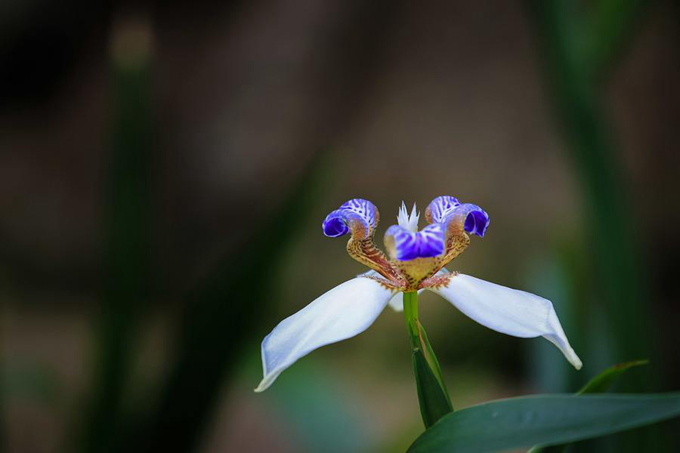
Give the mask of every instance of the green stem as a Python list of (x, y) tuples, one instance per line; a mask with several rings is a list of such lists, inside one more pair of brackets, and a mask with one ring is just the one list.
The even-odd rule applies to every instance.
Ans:
[(413, 336), (417, 336), (417, 330), (416, 323), (418, 323), (418, 293), (414, 291), (415, 292), (404, 292), (403, 296), (404, 314), (406, 322), (409, 335), (413, 341)]
[(414, 291), (403, 293), (404, 314), (412, 349), (412, 356), (417, 389), (421, 413), (426, 429), (431, 426), (443, 416), (453, 411), (449, 396), (438, 361), (430, 344), (424, 329), (418, 318), (418, 294)]

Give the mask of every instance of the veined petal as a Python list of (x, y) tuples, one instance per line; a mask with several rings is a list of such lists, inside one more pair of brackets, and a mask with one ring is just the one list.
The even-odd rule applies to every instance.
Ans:
[(266, 390), (282, 372), (299, 359), (317, 348), (355, 336), (367, 329), (384, 309), (394, 292), (372, 279), (358, 276), (330, 290), (293, 315), (283, 320), (264, 340), (261, 347), (264, 378), (254, 391), (259, 392)]
[(379, 220), (379, 213), (375, 205), (367, 200), (357, 198), (348, 201), (341, 205), (339, 209), (331, 212), (325, 219), (322, 224), (322, 228), (325, 235), (329, 237), (339, 237), (351, 232), (353, 237), (360, 238), (367, 238), (372, 236)]
[(443, 223), (449, 215), (455, 211), (461, 204), (458, 199), (452, 196), (439, 196), (432, 200), (426, 209), (426, 218), (431, 223)]
[(487, 327), (502, 333), (518, 337), (527, 338), (542, 336), (557, 346), (562, 352), (570, 363), (578, 370), (583, 364), (571, 347), (559, 321), (551, 302), (539, 296), (526, 292), (509, 288), (466, 275), (458, 274), (452, 276), (447, 284), (438, 287), (428, 288), (439, 294), (470, 318)]
[(426, 219), (431, 223), (443, 223), (456, 230), (459, 228), (463, 231), (483, 237), (488, 227), (490, 220), (488, 214), (481, 208), (475, 204), (467, 203), (462, 204), (459, 200), (451, 196), (441, 196), (434, 199), (428, 206), (425, 212)]
[(439, 224), (432, 224), (420, 231), (412, 232), (398, 225), (391, 226), (386, 232), (384, 242), (390, 256), (401, 261), (409, 261), (418, 258), (426, 258), (438, 256), (444, 254), (446, 238), (444, 228)]

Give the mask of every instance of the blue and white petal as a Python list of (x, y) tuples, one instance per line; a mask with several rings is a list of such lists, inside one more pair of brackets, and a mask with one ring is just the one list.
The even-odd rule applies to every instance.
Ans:
[(458, 274), (452, 276), (447, 285), (430, 289), (439, 294), (470, 318), (483, 325), (496, 331), (517, 337), (528, 338), (542, 336), (557, 346), (562, 352), (566, 358), (576, 369), (580, 369), (583, 364), (572, 348), (564, 332), (551, 302), (539, 296), (526, 292), (509, 288), (466, 275)]
[(450, 196), (439, 196), (431, 201), (426, 210), (427, 212), (428, 221), (435, 223), (444, 223), (448, 216), (452, 214), (461, 204), (457, 198)]
[(484, 236), (488, 228), (490, 221), (489, 215), (481, 208), (475, 204), (467, 203), (460, 206), (457, 211), (461, 217), (465, 217), (464, 225), (464, 229), (467, 233), (474, 234), (480, 237)]
[(441, 224), (432, 224), (420, 231), (412, 232), (398, 225), (393, 225), (386, 231), (385, 238), (385, 244), (390, 255), (400, 261), (407, 261), (419, 258), (426, 258), (438, 256), (444, 253), (446, 241), (445, 230)]
[(428, 206), (426, 210), (426, 217), (429, 222), (447, 224), (452, 221), (461, 221), (465, 232), (483, 237), (489, 225), (490, 220), (488, 214), (481, 208), (475, 204), (467, 203), (462, 203), (454, 197), (450, 196), (441, 196), (434, 199)]
[(325, 235), (329, 237), (338, 237), (352, 232), (353, 236), (368, 237), (373, 234), (378, 223), (379, 215), (377, 208), (370, 201), (357, 198), (348, 201), (341, 205), (339, 209), (331, 212), (325, 219), (322, 224), (322, 228)]
[(302, 357), (320, 347), (353, 337), (367, 329), (384, 309), (395, 292), (372, 279), (358, 276), (330, 290), (293, 315), (283, 320), (262, 342), (261, 349), (264, 378), (254, 391), (259, 392), (266, 390), (282, 372)]

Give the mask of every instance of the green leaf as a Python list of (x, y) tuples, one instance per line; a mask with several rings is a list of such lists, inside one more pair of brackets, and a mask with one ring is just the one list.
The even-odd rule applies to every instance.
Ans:
[(578, 394), (603, 393), (607, 391), (619, 376), (629, 369), (634, 367), (648, 364), (648, 360), (638, 360), (615, 365), (602, 372), (593, 378), (580, 390), (576, 393)]
[[(95, 357), (90, 375), (92, 380), (84, 408), (85, 414), (77, 413), (79, 417), (76, 427), (80, 432), (73, 438), (81, 452), (101, 452), (113, 450), (112, 445), (118, 437), (117, 428), (125, 418), (124, 401), (135, 357), (140, 324), (150, 298), (152, 216), (151, 211), (155, 155), (158, 151), (154, 147), (153, 82), (150, 49), (143, 49), (135, 56), (128, 52), (112, 52), (110, 64), (110, 115), (109, 150), (106, 183), (103, 192), (103, 248), (101, 305), (97, 311), (98, 321), (94, 327), (93, 350)], [(125, 42), (138, 33), (140, 25), (121, 22), (114, 27), (112, 37), (115, 42)], [(148, 24), (142, 22), (142, 30), (151, 32)], [(76, 450), (75, 445), (67, 450)]]
[[(577, 392), (577, 395), (597, 393), (603, 393), (607, 391), (620, 375), (630, 368), (647, 364), (649, 360), (639, 360), (618, 364), (613, 366), (600, 373), (590, 380), (582, 389)], [(561, 453), (571, 444), (561, 444), (552, 446), (534, 446), (528, 453)]]
[(428, 339), (424, 328), (418, 319), (418, 295), (416, 291), (403, 293), (404, 305), (404, 314), (411, 345), (415, 379), (421, 414), (425, 427), (429, 428), (445, 415), (454, 410), (453, 409), (440, 366)]
[(680, 393), (628, 395), (543, 395), (515, 398), (486, 403), (450, 413), (421, 435), (409, 449), (409, 453), (428, 452), (489, 452), (525, 448), (538, 444), (550, 444), (571, 442), (610, 434), (657, 422), (680, 415)]
[(422, 418), (426, 428), (428, 428), (435, 424), (439, 419), (453, 410), (452, 406), (448, 397), (443, 389), (426, 359), (421, 348), (413, 349), (413, 363), (419, 402)]

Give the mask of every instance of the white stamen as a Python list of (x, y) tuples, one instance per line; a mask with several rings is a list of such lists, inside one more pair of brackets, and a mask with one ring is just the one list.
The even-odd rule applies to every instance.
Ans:
[(416, 204), (414, 203), (412, 211), (410, 215), (409, 215), (405, 204), (403, 200), (397, 218), (399, 226), (411, 232), (417, 232), (418, 230), (419, 213), (417, 211)]

